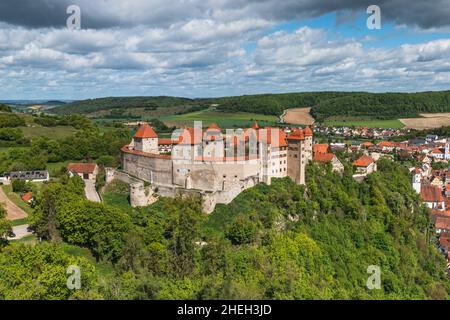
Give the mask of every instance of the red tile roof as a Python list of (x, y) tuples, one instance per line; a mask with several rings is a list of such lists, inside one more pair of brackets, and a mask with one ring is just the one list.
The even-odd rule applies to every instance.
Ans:
[(437, 217), (435, 223), (435, 228), (438, 229), (450, 230), (450, 218)]
[(378, 143), (378, 146), (381, 147), (392, 147), (396, 146), (391, 142), (387, 141), (382, 141)]
[(320, 162), (322, 163), (326, 163), (331, 162), (335, 155), (331, 153), (315, 153), (314, 156), (314, 161)]
[(313, 134), (313, 133), (310, 127), (309, 126), (305, 128), (304, 131), (304, 135), (307, 136), (312, 136)]
[(361, 146), (366, 147), (370, 147), (374, 145), (372, 142), (363, 142), (361, 145)]
[(287, 145), (286, 139), (286, 135), (284, 131), (278, 128), (267, 127), (267, 128), (262, 129), (258, 130), (259, 135), (258, 139), (262, 142), (269, 144), (275, 147), (286, 147)]
[(158, 144), (161, 145), (175, 145), (179, 143), (179, 141), (173, 140), (170, 138), (162, 138), (161, 140), (161, 137), (158, 141)]
[(299, 129), (295, 129), (292, 134), (291, 134), (288, 136), (287, 137), (288, 140), (304, 140), (304, 134), (303, 130)]
[(97, 165), (94, 163), (69, 163), (67, 167), (68, 171), (78, 173), (83, 173), (90, 174), (94, 173), (95, 169)]
[(437, 147), (435, 147), (432, 151), (431, 153), (436, 154), (442, 154), (441, 150)]
[(450, 247), (450, 233), (446, 232), (444, 232), (440, 234), (439, 241), (440, 245), (445, 248), (449, 249)]
[(421, 188), (421, 194), (420, 192), (422, 199), (426, 202), (443, 202), (444, 200), (442, 194), (442, 190), (438, 186), (430, 185), (422, 185)]
[(374, 161), (370, 156), (364, 155), (360, 157), (360, 158), (353, 162), (352, 166), (363, 167), (367, 167), (371, 164), (375, 162)]
[(211, 123), (209, 127), (208, 126), (208, 131), (209, 129), (214, 130), (219, 130), (219, 131), (221, 130), (216, 123)]
[(319, 153), (323, 153), (321, 154), (328, 153), (328, 151), (329, 145), (327, 144), (314, 144), (313, 148), (314, 152), (314, 154)]
[(199, 128), (184, 128), (179, 138), (180, 142), (180, 144), (187, 145), (185, 144), (192, 145), (197, 144), (201, 144), (203, 139), (203, 131)]
[(157, 134), (155, 132), (149, 124), (145, 123), (146, 124), (141, 125), (137, 131), (134, 136), (134, 138), (146, 139), (147, 138), (158, 138)]
[(21, 197), (23, 201), (28, 202), (32, 199), (33, 195), (33, 191), (32, 193), (31, 191), (26, 193)]

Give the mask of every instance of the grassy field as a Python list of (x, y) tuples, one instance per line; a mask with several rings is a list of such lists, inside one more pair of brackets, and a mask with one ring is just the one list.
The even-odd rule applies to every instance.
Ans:
[(331, 121), (326, 121), (325, 120), (324, 125), (329, 126), (353, 126), (358, 127), (379, 128), (391, 128), (398, 129), (403, 127), (404, 125), (398, 120), (340, 120), (336, 121), (330, 120)]
[(28, 218), (22, 218), (24, 219), (19, 219), (10, 221), (10, 222), (13, 228), (14, 227), (23, 225), (28, 224)]
[(73, 160), (67, 160), (67, 161), (52, 163), (47, 163), (46, 168), (49, 171), (50, 177), (57, 177), (61, 171), (61, 169), (67, 167), (67, 164), (73, 162), (79, 162), (81, 161)]
[(101, 196), (105, 204), (121, 208), (125, 211), (127, 211), (130, 209), (129, 198), (128, 200), (130, 189), (129, 185), (123, 182), (115, 179), (112, 183), (107, 186)]
[(63, 243), (63, 248), (66, 253), (77, 257), (83, 257), (87, 259), (88, 261), (94, 265), (101, 276), (109, 275), (113, 274), (114, 270), (112, 264), (106, 261), (100, 261), (99, 263), (87, 248), (83, 248), (65, 243)]
[(106, 192), (101, 195), (102, 197), (103, 203), (109, 205), (113, 206), (118, 207), (126, 211), (130, 210), (130, 203), (129, 205), (128, 195), (120, 194), (112, 192)]
[(1, 186), (3, 189), (3, 190), (9, 199), (20, 208), (26, 212), (26, 213), (30, 214), (32, 210), (27, 203), (24, 202), (18, 194), (13, 192), (12, 189), (11, 185), (5, 185)]
[(36, 126), (24, 127), (19, 127), (23, 132), (26, 138), (44, 137), (53, 138), (63, 138), (71, 136), (77, 131), (72, 127), (68, 126), (45, 127), (34, 125)]
[(34, 235), (29, 235), (21, 239), (17, 240), (12, 240), (12, 242), (22, 244), (26, 244), (33, 245), (37, 243), (38, 241), (37, 237)]
[(214, 110), (209, 109), (201, 111), (179, 115), (163, 116), (159, 118), (169, 126), (173, 125), (180, 126), (185, 125), (192, 126), (194, 121), (204, 121), (203, 126), (208, 127), (210, 123), (215, 122), (222, 128), (245, 127), (251, 127), (254, 121), (258, 122), (260, 126), (275, 125), (278, 121), (278, 117), (271, 115), (266, 115), (251, 113), (245, 113), (241, 112), (235, 113), (228, 113), (218, 112)]

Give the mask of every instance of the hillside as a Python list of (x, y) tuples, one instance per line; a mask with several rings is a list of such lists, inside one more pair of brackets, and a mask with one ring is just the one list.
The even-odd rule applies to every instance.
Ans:
[[(219, 205), (210, 216), (201, 213), (201, 206), (197, 198), (171, 199), (162, 197), (153, 205), (145, 208), (133, 209), (127, 205), (127, 191), (107, 196), (111, 203), (95, 204), (82, 199), (83, 187), (78, 177), (48, 184), (39, 196), (30, 223), (44, 242), (62, 240), (70, 245), (89, 249), (96, 261), (109, 262), (114, 269), (105, 273), (100, 267), (97, 272), (101, 286), (92, 282), (82, 289), (99, 298), (112, 299), (449, 299), (450, 283), (444, 273), (445, 261), (434, 246), (428, 212), (411, 187), (407, 169), (389, 160), (379, 160), (379, 171), (360, 183), (353, 181), (348, 163), (343, 177), (333, 173), (328, 167), (309, 166), (307, 172), (307, 187), (299, 186), (288, 179), (275, 179), (271, 186), (259, 185), (242, 193), (230, 205)], [(371, 290), (366, 287), (368, 266), (378, 266), (381, 271), (381, 288)], [(25, 285), (19, 281), (7, 283), (3, 290), (6, 298)], [(41, 290), (43, 299), (59, 288), (66, 297), (65, 282), (53, 283), (53, 291)], [(0, 249), (0, 269), (10, 270), (5, 266), (10, 249)], [(30, 271), (26, 281), (39, 281), (38, 275)], [(17, 262), (24, 273), (30, 265)], [(51, 260), (47, 268), (54, 270)], [(27, 291), (25, 297), (34, 293)], [(26, 250), (18, 246), (17, 251)]]
[[(280, 116), (285, 109), (307, 106), (312, 108), (311, 113), (317, 121), (321, 122), (327, 119), (338, 120), (350, 117), (361, 120), (376, 119), (381, 120), (418, 117), (422, 113), (450, 112), (450, 91), (441, 91), (439, 92), (401, 93), (334, 92), (314, 92), (252, 95), (203, 99), (191, 99), (175, 97), (132, 97), (104, 98), (74, 102), (51, 110), (51, 112), (59, 114), (91, 114), (114, 116), (114, 112), (119, 116), (124, 117), (136, 115), (141, 116), (146, 111), (151, 112), (162, 109), (173, 108), (163, 115), (180, 114), (197, 111), (210, 105), (217, 105), (217, 111), (227, 113), (244, 112)], [(140, 108), (144, 110), (134, 110)]]
[(182, 106), (194, 106), (200, 104), (193, 100), (187, 98), (169, 97), (161, 96), (159, 97), (111, 97), (85, 100), (73, 102), (50, 110), (50, 112), (57, 114), (86, 114), (93, 113), (98, 111), (116, 109), (123, 109), (144, 108), (150, 111), (158, 108), (162, 108)]

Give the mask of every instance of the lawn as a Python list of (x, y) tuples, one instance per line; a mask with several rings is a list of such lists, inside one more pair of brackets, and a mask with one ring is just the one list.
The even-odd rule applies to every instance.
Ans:
[(67, 243), (63, 243), (63, 250), (68, 254), (77, 257), (83, 257), (87, 259), (91, 263), (94, 265), (101, 276), (110, 275), (114, 273), (114, 269), (112, 264), (106, 261), (101, 261), (97, 262), (95, 258), (91, 253), (88, 248), (84, 248), (73, 245)]
[(44, 137), (53, 138), (63, 138), (71, 136), (75, 133), (76, 129), (72, 127), (68, 126), (45, 127), (35, 125), (28, 127), (19, 127), (23, 132), (26, 138)]
[(32, 210), (29, 205), (22, 200), (19, 194), (13, 192), (12, 189), (11, 185), (5, 185), (1, 186), (3, 189), (3, 190), (9, 199), (20, 208), (26, 212), (28, 214), (30, 214)]
[(28, 224), (28, 218), (22, 218), (24, 219), (19, 219), (10, 221), (10, 222), (13, 228), (14, 227), (23, 225)]
[(102, 196), (103, 203), (112, 206), (118, 207), (122, 209), (127, 212), (128, 211), (129, 211), (131, 207), (129, 202), (128, 195), (121, 194), (112, 192), (105, 192), (107, 193), (102, 193), (101, 198)]
[(170, 125), (175, 125), (179, 126), (186, 125), (192, 126), (194, 121), (203, 121), (203, 127), (208, 127), (210, 123), (215, 122), (222, 128), (245, 127), (251, 127), (254, 121), (258, 122), (260, 126), (275, 125), (278, 121), (278, 117), (271, 115), (266, 115), (260, 114), (239, 112), (235, 113), (225, 113), (216, 111), (212, 109), (205, 110), (179, 115), (162, 116), (159, 119)]
[(130, 189), (129, 185), (119, 180), (113, 180), (105, 189), (103, 193), (101, 194), (103, 202), (108, 205), (114, 206), (124, 210), (126, 212), (130, 210), (129, 197)]
[(21, 239), (17, 240), (12, 240), (11, 242), (23, 244), (29, 244), (33, 245), (37, 243), (38, 241), (37, 237), (34, 235), (29, 235)]
[(388, 128), (399, 129), (403, 127), (404, 125), (398, 120), (339, 120), (335, 121), (331, 120), (324, 121), (324, 125), (329, 126), (353, 126), (357, 127), (380, 128)]
[(79, 162), (81, 161), (73, 160), (67, 160), (67, 161), (52, 163), (47, 163), (46, 168), (49, 172), (51, 178), (59, 176), (61, 169), (67, 167), (68, 163), (75, 162)]

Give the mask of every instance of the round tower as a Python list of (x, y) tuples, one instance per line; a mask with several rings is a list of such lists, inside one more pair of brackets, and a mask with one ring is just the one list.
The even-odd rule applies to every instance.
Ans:
[(131, 184), (130, 185), (130, 203), (132, 207), (142, 207), (148, 205), (148, 197), (146, 194), (144, 184), (143, 182), (135, 182)]

